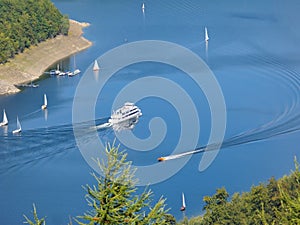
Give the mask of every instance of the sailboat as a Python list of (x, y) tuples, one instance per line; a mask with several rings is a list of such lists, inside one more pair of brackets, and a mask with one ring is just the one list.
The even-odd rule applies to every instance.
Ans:
[(22, 131), (20, 122), (19, 121), (18, 116), (17, 118), (17, 129), (12, 131), (13, 134), (16, 134), (21, 132)]
[(76, 69), (75, 55), (74, 56), (74, 68), (75, 70), (73, 72), (69, 72), (67, 73), (69, 77), (70, 76), (74, 76), (80, 73), (81, 71), (78, 69)]
[(97, 60), (95, 60), (93, 68), (93, 71), (98, 71), (100, 69), (98, 64)]
[(142, 10), (144, 13), (145, 9), (145, 4), (143, 2), (142, 6)]
[(3, 110), (3, 120), (0, 124), (0, 126), (6, 126), (8, 123), (8, 121), (5, 110)]
[(180, 211), (185, 211), (186, 208), (185, 199), (184, 193), (182, 193), (182, 208), (181, 206)]
[(208, 42), (209, 38), (208, 34), (207, 27), (205, 27), (205, 42)]
[(47, 97), (45, 93), (44, 95), (44, 103), (41, 107), (42, 110), (45, 110), (47, 107)]

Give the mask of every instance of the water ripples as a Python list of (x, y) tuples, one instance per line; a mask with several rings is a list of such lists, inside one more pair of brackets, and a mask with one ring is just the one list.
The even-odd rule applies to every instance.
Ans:
[[(222, 144), (222, 149), (249, 143), (266, 140), (277, 136), (296, 132), (300, 130), (300, 115), (299, 111), (300, 105), (299, 87), (300, 83), (299, 73), (291, 67), (282, 63), (282, 59), (267, 53), (254, 53), (252, 49), (243, 47), (239, 49), (237, 48), (231, 49), (235, 46), (228, 46), (220, 51), (225, 55), (230, 55), (230, 52), (235, 52), (236, 55), (242, 55), (243, 57), (235, 56), (240, 58), (239, 61), (253, 72), (253, 76), (257, 76), (261, 77), (272, 85), (276, 85), (283, 92), (282, 94), (285, 99), (280, 111), (265, 123), (254, 128), (244, 131), (226, 139)], [(9, 169), (22, 166), (42, 159), (51, 157), (58, 154), (62, 154), (76, 148), (72, 124), (43, 128), (39, 128), (30, 130), (26, 130), (19, 136), (14, 136), (10, 134), (0, 134), (0, 173), (3, 173)], [(194, 150), (171, 156), (170, 160), (187, 155), (207, 151), (213, 151), (218, 143), (205, 146), (201, 146)], [(95, 122), (90, 122), (82, 126), (86, 131), (83, 137), (88, 143), (89, 139), (88, 127)], [(112, 129), (99, 130), (99, 135), (103, 138), (110, 135)], [(96, 120), (96, 124), (100, 124), (106, 122), (108, 118)], [(37, 110), (24, 116), (27, 117), (41, 110)]]
[[(6, 172), (10, 169), (16, 168), (20, 168), (25, 165), (38, 161), (42, 159), (49, 158), (59, 154), (63, 154), (69, 151), (76, 149), (76, 144), (73, 133), (73, 128), (72, 124), (64, 124), (66, 125), (61, 125), (44, 128), (38, 128), (30, 130), (25, 130), (19, 135), (13, 135), (10, 133), (0, 135), (1, 142), (0, 143), (0, 173)], [(84, 131), (84, 137), (88, 142), (90, 128), (95, 124), (93, 121), (82, 124), (80, 125)], [(100, 124), (107, 120), (107, 118), (103, 119), (95, 120), (96, 124)], [(105, 130), (99, 131), (103, 137), (110, 131)]]
[[(243, 48), (241, 53), (245, 56), (242, 59), (244, 64), (251, 68), (251, 70), (255, 76), (261, 76), (272, 84), (277, 83), (285, 92), (282, 94), (290, 104), (285, 103), (284, 107), (280, 113), (267, 122), (252, 129), (247, 130), (228, 138), (224, 140), (220, 148), (223, 149), (241, 145), (266, 140), (277, 136), (300, 131), (300, 115), (299, 111), (300, 107), (300, 77), (298, 72), (281, 63), (281, 60), (269, 54), (247, 54), (248, 52)], [(215, 143), (209, 145), (201, 146), (193, 150), (174, 155), (161, 157), (165, 160), (171, 160), (183, 157), (191, 154), (202, 153), (206, 151), (214, 151), (219, 145), (219, 143)], [(225, 51), (231, 52), (233, 49), (227, 49)], [(238, 49), (235, 48), (234, 52), (238, 53)], [(248, 49), (249, 53), (250, 49)]]

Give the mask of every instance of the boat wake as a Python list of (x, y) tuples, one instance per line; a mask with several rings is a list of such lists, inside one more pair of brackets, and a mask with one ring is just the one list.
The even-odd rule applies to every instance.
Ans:
[[(40, 162), (43, 158), (48, 160), (62, 154), (66, 154), (70, 151), (73, 151), (77, 149), (77, 145), (73, 133), (73, 124), (64, 124), (66, 125), (61, 125), (44, 128), (39, 128), (28, 130), (24, 130), (21, 135), (16, 136), (9, 133), (0, 133), (0, 174), (8, 171), (12, 169), (17, 169), (26, 165), (32, 165), (30, 164)], [(95, 121), (80, 124), (80, 126), (84, 131), (84, 135), (88, 141), (89, 134), (93, 132), (91, 128), (91, 124), (100, 124), (104, 125), (108, 118), (103, 119), (99, 119)], [(102, 129), (98, 130), (99, 137), (105, 139), (112, 133), (109, 129), (105, 129), (102, 125)], [(106, 125), (105, 128), (109, 128)]]
[(94, 127), (98, 130), (106, 129), (112, 127), (112, 124), (108, 122), (98, 125), (97, 125)]
[[(49, 160), (51, 158), (61, 154), (66, 154), (70, 151), (77, 149), (77, 145), (73, 131), (73, 124), (64, 124), (66, 125), (61, 125), (44, 128), (39, 128), (28, 130), (24, 130), (21, 135), (16, 136), (6, 132), (0, 133), (0, 174), (6, 172), (11, 169), (18, 168), (31, 163), (38, 162), (43, 159)], [(78, 124), (75, 126), (80, 128), (82, 136), (85, 142), (89, 142), (94, 138), (95, 129), (99, 136), (104, 142), (115, 139), (114, 132), (126, 129), (132, 129), (136, 124), (138, 120), (130, 121), (129, 119), (126, 123), (114, 124), (107, 122), (109, 118), (102, 118), (95, 121), (90, 121)]]
[(255, 142), (262, 141), (282, 135), (288, 134), (300, 131), (300, 98), (299, 94), (300, 84), (300, 76), (296, 71), (281, 64), (279, 60), (270, 55), (266, 57), (260, 56), (255, 58), (255, 57), (248, 58), (247, 60), (251, 60), (251, 63), (248, 62), (249, 65), (256, 65), (257, 71), (261, 76), (268, 76), (272, 73), (273, 82), (276, 82), (283, 86), (288, 91), (290, 104), (284, 108), (281, 114), (277, 116), (272, 120), (254, 129), (249, 130), (233, 136), (224, 140), (222, 143), (214, 143), (199, 147), (193, 150), (187, 151), (181, 153), (158, 158), (158, 161), (165, 161), (177, 159), (190, 155), (195, 154), (218, 150)]

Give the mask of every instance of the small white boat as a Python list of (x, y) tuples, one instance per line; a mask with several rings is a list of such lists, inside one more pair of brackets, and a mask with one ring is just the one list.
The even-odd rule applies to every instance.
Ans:
[(93, 71), (98, 71), (100, 69), (98, 63), (96, 59), (94, 62)]
[(40, 86), (38, 84), (34, 84), (32, 81), (31, 83), (23, 84), (14, 85), (21, 88), (36, 88)]
[[(78, 69), (76, 69), (72, 72), (68, 72), (67, 75), (70, 76), (74, 76), (82, 72)], [(74, 68), (76, 68), (76, 63), (75, 54), (74, 57)]]
[(142, 112), (141, 111), (138, 107), (133, 104), (135, 103), (126, 102), (123, 107), (120, 108), (113, 112), (110, 119), (109, 118), (109, 123), (114, 124), (123, 123), (124, 121), (133, 120), (138, 120), (139, 117), (142, 116)]
[(142, 7), (142, 11), (145, 11), (145, 4), (143, 2)]
[(205, 42), (208, 42), (209, 39), (207, 27), (205, 27)]
[(62, 71), (57, 75), (60, 76), (66, 76), (67, 74), (67, 73)]
[(180, 211), (185, 211), (186, 207), (185, 198), (184, 193), (182, 193), (182, 208), (181, 206)]
[(77, 75), (78, 74), (82, 72), (78, 69), (76, 69), (73, 71), (73, 75)]
[(54, 76), (58, 76), (61, 72), (59, 68), (59, 64), (57, 64), (57, 69), (55, 70), (56, 69), (50, 70), (49, 74), (53, 76), (56, 75)]
[(47, 107), (47, 97), (45, 93), (44, 95), (44, 103), (41, 107), (42, 110), (45, 110)]
[(60, 74), (60, 71), (58, 70), (50, 70), (49, 74), (53, 76), (56, 76)]
[(74, 73), (70, 71), (68, 71), (65, 73), (69, 76), (74, 76)]
[(13, 130), (12, 133), (15, 134), (21, 133), (22, 130), (21, 125), (17, 116), (17, 129)]
[(3, 120), (0, 124), (0, 126), (4, 126), (8, 125), (8, 121), (5, 110), (3, 110)]

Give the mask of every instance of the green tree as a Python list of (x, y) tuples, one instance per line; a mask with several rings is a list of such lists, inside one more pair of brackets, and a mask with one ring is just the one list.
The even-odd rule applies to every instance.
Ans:
[[(289, 181), (287, 184), (283, 182), (280, 182), (279, 187), (280, 197), (282, 210), (277, 213), (279, 220), (282, 224), (287, 224), (285, 223), (293, 224), (297, 225), (300, 224), (300, 177), (299, 164), (296, 160), (296, 157), (295, 159), (295, 165), (296, 169), (292, 174), (290, 177), (285, 177), (284, 181)], [(288, 186), (290, 188), (288, 189), (284, 188), (284, 186)], [(291, 193), (291, 189), (293, 190)]]
[(32, 221), (27, 217), (24, 215), (23, 215), (26, 220), (27, 221), (23, 223), (27, 223), (31, 225), (46, 225), (45, 220), (45, 218), (39, 219), (38, 217), (36, 208), (34, 204), (33, 205), (33, 213), (34, 221)]
[(206, 213), (203, 218), (203, 223), (206, 224), (223, 224), (225, 223), (220, 223), (221, 221), (225, 221), (228, 216), (228, 211), (226, 211), (227, 201), (229, 195), (225, 188), (224, 187), (216, 190), (218, 191), (212, 196), (204, 196), (203, 201), (207, 204), (203, 207), (206, 211)]
[(158, 225), (168, 224), (167, 210), (165, 208), (165, 199), (161, 198), (152, 208), (151, 203), (152, 192), (146, 188), (141, 195), (136, 195), (137, 188), (135, 186), (137, 181), (134, 177), (134, 172), (131, 165), (131, 162), (126, 161), (127, 154), (119, 151), (119, 147), (112, 146), (108, 145), (106, 149), (107, 162), (101, 161), (99, 159), (95, 160), (100, 169), (103, 173), (103, 176), (96, 175), (95, 173), (92, 174), (98, 184), (93, 186), (86, 185), (85, 189), (87, 192), (86, 198), (92, 210), (87, 212), (82, 216), (79, 216), (77, 222), (82, 225), (88, 224), (92, 225), (99, 224), (116, 225), (120, 224), (125, 225), (130, 224), (143, 225), (160, 224)]
[(36, 44), (49, 38), (55, 37), (56, 35), (61, 34), (68, 35), (69, 21), (67, 16), (63, 16), (50, 0), (0, 0), (0, 63), (4, 63), (11, 57), (29, 47), (33, 44)]

